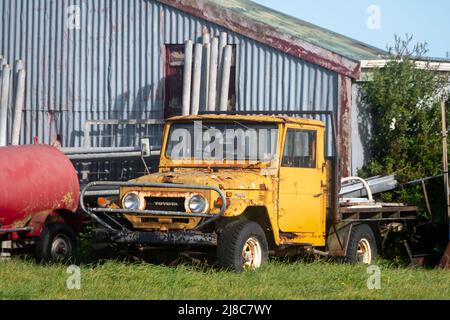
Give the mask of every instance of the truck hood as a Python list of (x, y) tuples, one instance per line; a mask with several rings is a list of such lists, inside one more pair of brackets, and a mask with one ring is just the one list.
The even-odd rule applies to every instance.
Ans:
[(184, 169), (173, 172), (161, 173), (155, 173), (133, 180), (134, 182), (147, 183), (168, 183), (179, 184), (204, 185), (217, 187), (222, 190), (273, 190), (276, 175), (262, 175), (260, 169), (256, 170), (241, 170), (237, 169), (227, 170), (220, 170), (217, 172), (211, 172), (210, 170), (198, 169)]

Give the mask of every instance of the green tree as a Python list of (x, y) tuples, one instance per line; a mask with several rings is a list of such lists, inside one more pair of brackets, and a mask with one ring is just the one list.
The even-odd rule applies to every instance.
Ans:
[(442, 156), (441, 119), (440, 102), (445, 93), (445, 88), (448, 84), (449, 80), (448, 76), (438, 72), (428, 63), (421, 67), (417, 67), (416, 61), (426, 61), (427, 45), (423, 44), (412, 45), (412, 37), (408, 36), (403, 40), (396, 36), (394, 46), (389, 49), (389, 58), (386, 66), (374, 70), (370, 76), (370, 80), (362, 83), (360, 98), (366, 106), (366, 115), (370, 115), (371, 132), (370, 143), (371, 148), (369, 164), (360, 171), (361, 176), (367, 176), (396, 174), (398, 180), (402, 183), (425, 177), (437, 175), (442, 172), (441, 160)]
[[(435, 203), (431, 203), (431, 215), (430, 217), (421, 184), (404, 185), (408, 182), (427, 177), (435, 176), (442, 173), (442, 146), (441, 99), (448, 99), (447, 88), (449, 84), (449, 76), (437, 71), (429, 62), (419, 67), (417, 61), (427, 61), (427, 43), (412, 45), (413, 38), (407, 35), (404, 40), (396, 36), (394, 46), (389, 49), (388, 63), (383, 67), (374, 70), (362, 84), (360, 98), (365, 108), (363, 112), (362, 127), (370, 126), (369, 143), (369, 163), (358, 173), (363, 177), (395, 174), (402, 187), (393, 192), (388, 192), (380, 195), (381, 201), (406, 203), (419, 206), (421, 219), (433, 223), (435, 230), (434, 250), (440, 253), (445, 246), (448, 233), (447, 227), (441, 229), (444, 213), (437, 214), (441, 208)], [(417, 241), (419, 236), (412, 229), (405, 234), (393, 235), (385, 245), (385, 256), (394, 260), (406, 262), (405, 251), (401, 244), (401, 240)], [(430, 188), (426, 191), (429, 195), (440, 191)], [(449, 104), (447, 100), (447, 119), (450, 119)]]

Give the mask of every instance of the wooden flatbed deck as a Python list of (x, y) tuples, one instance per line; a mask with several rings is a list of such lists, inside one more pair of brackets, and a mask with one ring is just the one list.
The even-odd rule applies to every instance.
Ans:
[(418, 207), (414, 206), (407, 206), (387, 204), (389, 205), (378, 203), (380, 204), (354, 204), (347, 206), (344, 204), (339, 209), (343, 221), (355, 222), (358, 221), (394, 221), (417, 220)]

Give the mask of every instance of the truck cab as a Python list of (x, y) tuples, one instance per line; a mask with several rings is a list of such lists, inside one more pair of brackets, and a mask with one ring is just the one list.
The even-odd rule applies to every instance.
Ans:
[[(203, 115), (174, 117), (168, 120), (165, 125), (158, 172), (146, 175), (128, 182), (93, 182), (82, 191), (81, 206), (110, 236), (114, 243), (150, 246), (211, 246), (216, 249), (218, 265), (237, 271), (257, 268), (267, 261), (269, 254), (292, 249), (297, 252), (308, 251), (328, 256), (346, 256), (349, 261), (371, 263), (377, 252), (377, 240), (380, 236), (379, 227), (374, 227), (357, 219), (343, 222), (335, 200), (338, 196), (336, 185), (337, 176), (330, 160), (326, 158), (325, 124), (317, 120), (283, 116), (209, 114)], [(97, 205), (88, 207), (83, 200), (83, 194), (90, 188), (101, 185), (119, 187), (119, 195), (115, 198), (99, 198)], [(356, 234), (357, 240), (350, 238)]]

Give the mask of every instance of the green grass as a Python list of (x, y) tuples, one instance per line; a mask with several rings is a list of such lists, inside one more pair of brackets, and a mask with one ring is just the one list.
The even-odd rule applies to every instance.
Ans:
[(385, 262), (381, 261), (381, 290), (368, 290), (366, 285), (369, 275), (365, 266), (355, 266), (343, 264), (319, 262), (311, 263), (302, 262), (290, 263), (272, 262), (257, 271), (237, 274), (205, 267), (201, 268), (190, 266), (168, 267), (142, 263), (130, 263), (115, 261), (108, 261), (103, 264), (81, 266), (81, 290), (67, 290), (66, 285), (67, 276), (66, 265), (42, 265), (29, 260), (13, 259), (0, 262), (0, 299), (450, 299), (450, 272), (439, 270), (414, 270), (389, 267)]

